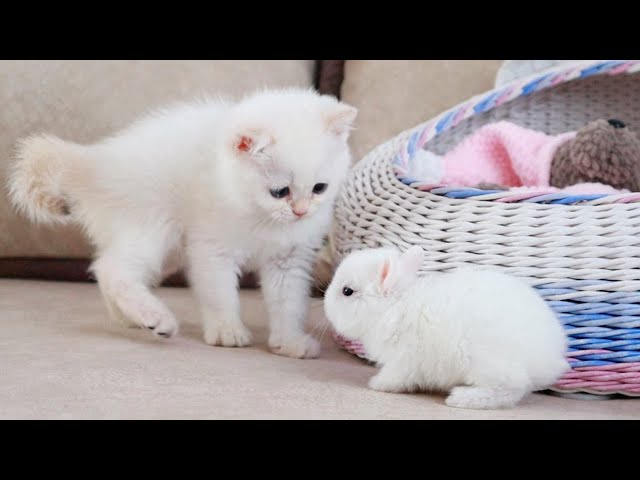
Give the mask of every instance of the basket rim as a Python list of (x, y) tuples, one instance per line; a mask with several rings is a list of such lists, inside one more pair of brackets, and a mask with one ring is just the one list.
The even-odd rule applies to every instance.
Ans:
[(620, 75), (640, 72), (640, 60), (598, 60), (573, 62), (552, 67), (514, 80), (474, 96), (428, 120), (399, 134), (394, 140), (401, 139), (391, 157), (391, 161), (394, 173), (400, 182), (415, 190), (429, 192), (437, 196), (446, 196), (450, 198), (462, 198), (468, 201), (493, 201), (513, 203), (536, 203), (560, 205), (626, 203), (640, 203), (640, 192), (634, 192), (610, 194), (579, 195), (548, 190), (544, 188), (523, 192), (484, 190), (467, 186), (447, 185), (431, 185), (406, 177), (408, 163), (428, 142), (467, 119), (479, 114), (487, 112), (524, 96), (578, 80), (597, 75)]

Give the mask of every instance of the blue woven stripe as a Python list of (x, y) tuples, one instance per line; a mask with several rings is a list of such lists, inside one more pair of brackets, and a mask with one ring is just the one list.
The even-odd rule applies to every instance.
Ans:
[(617, 61), (613, 61), (603, 62), (587, 68), (581, 71), (580, 77), (585, 78), (614, 68), (626, 62), (622, 61)]
[(615, 363), (623, 363), (640, 362), (640, 353), (636, 352), (629, 352), (623, 351), (621, 352), (612, 352), (592, 354), (579, 355), (575, 357), (581, 360), (605, 360), (612, 361)]
[(490, 94), (484, 99), (480, 102), (474, 107), (474, 113), (481, 113), (494, 108), (496, 101), (504, 92), (504, 90), (500, 90)]
[(451, 192), (444, 195), (449, 198), (460, 199), (475, 197), (480, 195), (484, 195), (502, 192), (499, 190), (483, 190), (479, 191), (471, 190), (456, 190), (458, 191)]
[(436, 126), (436, 131), (438, 134), (449, 127), (449, 125), (452, 121), (457, 111), (453, 110), (447, 114), (440, 120)]
[(419, 138), (419, 132), (415, 132), (417, 133), (412, 134), (409, 140), (408, 147), (407, 145), (407, 150), (410, 156), (412, 156), (415, 152), (416, 148), (416, 144)]
[(566, 330), (572, 330), (583, 329), (586, 331), (575, 331), (571, 335), (580, 338), (596, 338), (619, 339), (633, 339), (640, 338), (640, 329), (636, 328), (628, 328), (630, 329), (620, 328), (594, 327), (578, 327), (566, 326)]
[(522, 92), (522, 96), (526, 96), (540, 89), (545, 85), (545, 81), (552, 77), (548, 74), (541, 77), (537, 78), (528, 84), (523, 87)]
[[(570, 205), (586, 201), (591, 201), (608, 196), (607, 194), (573, 195), (569, 195), (565, 193), (550, 193), (521, 200), (522, 203), (535, 203), (558, 204)], [(431, 193), (455, 199), (467, 199), (479, 196), (504, 192), (500, 190), (486, 190), (470, 188), (453, 188), (449, 187), (446, 192), (441, 189), (432, 189)], [(446, 128), (448, 123), (453, 119), (453, 115), (449, 115), (442, 119), (436, 128)], [(417, 180), (399, 176), (400, 180), (404, 183), (410, 186), (415, 183), (421, 183)], [(415, 145), (416, 139), (411, 138), (407, 146), (411, 155), (415, 149)]]
[(629, 340), (634, 339), (640, 339), (639, 333), (638, 329), (610, 329), (602, 327), (579, 327), (565, 326), (566, 333), (574, 338), (582, 338), (591, 339), (595, 338), (600, 339), (617, 340), (621, 340), (625, 339)]
[(581, 361), (571, 362), (571, 368), (592, 367), (611, 365), (614, 365), (616, 362), (603, 361), (599, 360), (592, 360), (588, 361)]
[(627, 329), (640, 328), (640, 318), (633, 316), (620, 316), (601, 314), (573, 315), (575, 314), (561, 314), (557, 316), (563, 324), (569, 324), (577, 326), (606, 326), (617, 329)]
[(558, 199), (548, 203), (555, 204), (566, 204), (564, 205), (578, 203), (584, 201), (590, 201), (594, 200), (608, 196), (608, 194), (593, 194), (589, 195), (585, 194), (586, 195), (579, 195), (565, 196), (564, 198)]
[(626, 304), (640, 304), (640, 294), (628, 292), (618, 292), (604, 293), (597, 295), (582, 294), (584, 296), (574, 296), (579, 295), (583, 293), (570, 288), (537, 288), (538, 293), (545, 299), (553, 300), (553, 297), (568, 295), (572, 295), (571, 302), (588, 303), (603, 303)]
[(574, 338), (569, 340), (569, 346), (582, 350), (599, 349), (603, 349), (615, 351), (636, 351), (640, 350), (640, 340), (619, 340), (611, 341), (603, 339), (594, 338), (590, 339), (582, 338)]
[(640, 305), (636, 304), (614, 304), (601, 302), (595, 303), (583, 303), (564, 301), (557, 301), (553, 300), (547, 302), (557, 313), (568, 313), (572, 312), (585, 314), (590, 313), (599, 313), (629, 315), (640, 315)]

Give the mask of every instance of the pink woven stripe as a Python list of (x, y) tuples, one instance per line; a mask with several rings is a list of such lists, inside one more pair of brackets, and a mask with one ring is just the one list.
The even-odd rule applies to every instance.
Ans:
[(453, 127), (457, 125), (468, 116), (468, 113), (473, 109), (473, 105), (470, 103), (468, 103), (459, 108), (459, 109), (452, 122), (452, 127)]
[(515, 93), (517, 89), (516, 88), (512, 86), (513, 87), (508, 87), (498, 98), (495, 103), (496, 107), (501, 105), (507, 102), (513, 98)]
[(574, 381), (564, 380), (556, 383), (555, 386), (561, 388), (583, 388), (604, 387), (617, 386), (618, 390), (635, 389), (640, 388), (640, 383), (629, 383), (622, 386), (617, 382), (613, 381)]
[(598, 386), (602, 386), (617, 385), (620, 390), (632, 389), (640, 387), (640, 381), (632, 382), (626, 381), (622, 383), (614, 380), (604, 381), (606, 380), (592, 379), (584, 379), (580, 380), (570, 379), (563, 379), (558, 381), (555, 385), (559, 387), (565, 387), (570, 386), (574, 388), (578, 388), (583, 387), (587, 385)]
[(615, 384), (609, 385), (604, 385), (592, 384), (587, 382), (579, 385), (554, 386), (555, 389), (565, 391), (595, 391), (601, 393), (631, 393), (635, 394), (640, 392), (640, 388), (624, 388), (624, 390), (621, 390), (620, 385)]
[(412, 185), (413, 187), (423, 191), (429, 191), (438, 188), (442, 188), (446, 187), (444, 185), (436, 184), (419, 184), (415, 185)]
[[(557, 381), (553, 388), (565, 391), (574, 391), (578, 390), (593, 391), (601, 393), (613, 393), (636, 394), (640, 393), (640, 363), (631, 363), (627, 364), (619, 363), (609, 365), (590, 367), (582, 367), (573, 369), (565, 374), (562, 378)], [(590, 353), (603, 353), (608, 352), (605, 350), (588, 350), (590, 351), (569, 352), (568, 357), (569, 361), (576, 361), (571, 356)]]
[(565, 374), (562, 381), (566, 381), (585, 378), (598, 379), (598, 381), (620, 381), (630, 383), (640, 382), (640, 375), (636, 372), (625, 372), (597, 371), (578, 371), (574, 370), (566, 374)]
[(621, 372), (640, 372), (640, 363), (623, 363), (617, 364), (618, 363), (609, 365), (589, 367), (581, 367), (573, 369), (577, 372), (588, 371), (598, 371), (607, 370), (605, 371), (613, 370)]
[(617, 202), (614, 203), (628, 203), (635, 202), (640, 200), (640, 193), (631, 193), (615, 201)]
[(554, 386), (555, 390), (570, 392), (577, 391), (587, 391), (596, 392), (600, 394), (618, 394), (635, 395), (640, 394), (640, 388), (632, 388), (621, 390), (620, 385), (594, 386), (587, 385), (582, 387), (566, 387)]
[(609, 72), (611, 75), (615, 75), (626, 72), (627, 71), (632, 67), (640, 63), (640, 61), (636, 60), (632, 60), (634, 61), (629, 61), (622, 65), (613, 69)]

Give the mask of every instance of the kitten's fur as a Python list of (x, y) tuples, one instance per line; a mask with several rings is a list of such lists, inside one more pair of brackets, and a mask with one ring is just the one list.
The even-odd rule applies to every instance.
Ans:
[[(10, 193), (13, 203), (37, 222), (79, 222), (96, 246), (97, 255), (92, 267), (111, 315), (127, 324), (139, 325), (167, 338), (177, 332), (178, 325), (170, 310), (149, 290), (165, 276), (184, 265), (200, 305), (205, 341), (211, 345), (244, 346), (251, 343), (251, 334), (241, 321), (237, 287), (239, 268), (258, 269), (271, 325), (269, 345), (274, 353), (294, 357), (316, 357), (319, 352), (319, 343), (304, 331), (314, 250), (319, 248), (330, 223), (334, 199), (351, 163), (347, 140), (357, 109), (309, 90), (287, 89), (258, 91), (235, 103), (217, 99), (174, 105), (148, 115), (117, 134), (91, 145), (80, 145), (46, 135), (27, 138), (20, 143), (10, 179)], [(270, 189), (289, 188), (291, 194), (279, 199), (272, 196)], [(311, 192), (317, 183), (328, 183), (327, 191), (317, 195)]]
[[(338, 333), (362, 344), (368, 357), (383, 367), (369, 382), (371, 389), (395, 392), (426, 390), (451, 392), (446, 400), (447, 405), (464, 408), (494, 409), (514, 406), (529, 392), (549, 387), (570, 367), (565, 358), (567, 339), (562, 326), (549, 306), (528, 284), (517, 278), (497, 272), (467, 268), (448, 273), (432, 273), (422, 277), (416, 277), (425, 253), (416, 245), (402, 254), (392, 249), (373, 249), (354, 252), (341, 263), (325, 295), (325, 312)], [(354, 291), (347, 296), (343, 291), (346, 286)]]

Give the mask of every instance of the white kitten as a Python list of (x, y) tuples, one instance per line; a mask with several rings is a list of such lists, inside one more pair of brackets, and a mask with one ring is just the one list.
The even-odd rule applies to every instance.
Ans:
[(178, 328), (172, 312), (149, 290), (166, 275), (184, 265), (191, 283), (200, 304), (206, 342), (213, 345), (244, 346), (251, 343), (251, 334), (241, 321), (237, 287), (239, 270), (243, 267), (258, 269), (271, 325), (269, 344), (274, 353), (295, 357), (316, 357), (320, 344), (302, 330), (309, 303), (310, 274), (315, 249), (319, 248), (330, 223), (334, 199), (351, 163), (347, 140), (357, 109), (309, 90), (286, 89), (256, 92), (236, 103), (208, 100), (171, 106), (151, 114), (113, 136), (91, 145), (79, 145), (51, 136), (35, 136), (21, 141), (10, 180), (12, 202), (37, 222), (79, 222), (98, 250), (92, 268), (112, 316), (169, 338)]
[(362, 344), (369, 358), (382, 366), (378, 374), (371, 378), (368, 386), (377, 390), (395, 392), (425, 390), (450, 392), (445, 404), (456, 407), (487, 409), (513, 406), (531, 391), (540, 390), (552, 385), (569, 367), (565, 357), (567, 341), (563, 328), (552, 311), (534, 289), (519, 279), (496, 272), (471, 269), (461, 269), (452, 273), (434, 273), (418, 278), (417, 273), (423, 261), (424, 251), (415, 245), (403, 254), (391, 249), (376, 249), (353, 252), (341, 263), (326, 293), (325, 310), (328, 318), (338, 333)]

